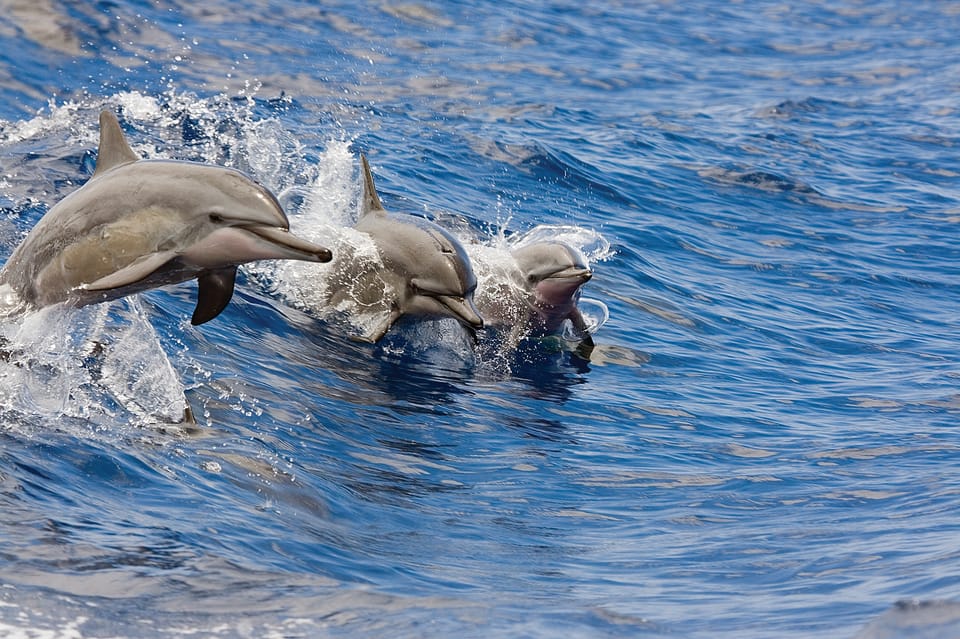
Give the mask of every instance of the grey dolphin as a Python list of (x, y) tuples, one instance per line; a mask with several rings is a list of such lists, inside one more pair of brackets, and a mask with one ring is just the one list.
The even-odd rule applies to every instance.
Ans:
[(540, 241), (516, 248), (511, 253), (514, 263), (494, 274), (491, 283), (478, 292), (478, 305), (485, 317), (490, 318), (492, 324), (510, 328), (515, 341), (524, 335), (541, 336), (558, 334), (566, 320), (570, 321), (580, 340), (589, 346), (593, 344), (586, 322), (577, 306), (583, 285), (593, 277), (581, 251), (561, 241)]
[(569, 319), (577, 331), (587, 337), (586, 324), (577, 306), (582, 286), (593, 277), (581, 252), (565, 243), (556, 241), (552, 242), (538, 242), (515, 249), (512, 253), (522, 274), (524, 287), (530, 291), (530, 306), (536, 311), (533, 317), (536, 328), (547, 334), (552, 334), (559, 330), (564, 320)]
[(80, 307), (195, 278), (198, 282), (198, 297), (191, 323), (198, 325), (216, 317), (232, 299), (237, 265), (260, 259), (293, 259), (324, 263), (331, 259), (331, 251), (290, 234), (288, 219), (273, 194), (237, 170), (188, 162), (140, 159), (129, 147), (115, 115), (105, 109), (100, 115), (100, 137), (96, 169), (90, 180), (50, 209), (15, 250), (0, 272), (0, 300), (8, 313), (39, 308), (62, 302)]
[(361, 155), (363, 179), (362, 213), (355, 229), (366, 234), (374, 241), (384, 268), (375, 270), (357, 260), (350, 264), (340, 264), (333, 281), (335, 289), (331, 302), (335, 304), (348, 297), (362, 306), (387, 305), (388, 311), (384, 320), (359, 338), (364, 341), (377, 342), (399, 318), (406, 315), (427, 318), (453, 317), (471, 332), (483, 327), (483, 320), (472, 302), (477, 281), (465, 250), (457, 239), (441, 227), (416, 216), (388, 214), (380, 201), (366, 157)]

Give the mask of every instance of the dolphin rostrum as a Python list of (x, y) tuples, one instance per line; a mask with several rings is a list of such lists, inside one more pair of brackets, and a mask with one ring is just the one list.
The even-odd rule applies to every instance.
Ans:
[(334, 293), (330, 301), (333, 305), (348, 299), (364, 308), (386, 306), (385, 318), (359, 337), (362, 341), (377, 342), (401, 316), (428, 318), (454, 318), (471, 332), (483, 327), (483, 320), (472, 302), (477, 282), (468, 257), (461, 243), (451, 234), (437, 225), (417, 216), (388, 214), (380, 201), (366, 157), (361, 155), (363, 187), (361, 216), (354, 229), (370, 236), (377, 249), (383, 266), (375, 268), (356, 259), (349, 263), (337, 264), (333, 281)]
[(327, 263), (331, 258), (331, 251), (290, 234), (288, 219), (272, 193), (236, 170), (182, 161), (140, 159), (128, 145), (116, 116), (105, 109), (100, 115), (100, 138), (96, 168), (90, 180), (50, 209), (15, 250), (0, 272), (0, 303), (8, 313), (40, 308), (62, 302), (78, 307), (196, 278), (198, 282), (198, 297), (191, 323), (199, 325), (216, 317), (232, 299), (237, 265), (260, 259), (292, 259)]
[(491, 285), (482, 287), (478, 294), (478, 305), (485, 317), (489, 318), (492, 324), (511, 328), (515, 341), (524, 335), (539, 336), (553, 335), (561, 332), (564, 322), (569, 319), (577, 338), (588, 346), (593, 345), (587, 324), (577, 305), (581, 292), (581, 287), (593, 277), (582, 253), (563, 241), (535, 241), (515, 249), (510, 253), (514, 263), (495, 272)]

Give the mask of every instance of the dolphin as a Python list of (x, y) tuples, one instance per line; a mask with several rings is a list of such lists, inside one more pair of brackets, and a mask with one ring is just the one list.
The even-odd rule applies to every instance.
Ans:
[(581, 292), (581, 287), (592, 278), (592, 273), (580, 251), (562, 241), (535, 242), (515, 249), (512, 254), (520, 270), (524, 286), (530, 292), (529, 307), (533, 310), (532, 321), (537, 329), (546, 334), (556, 333), (564, 321), (569, 319), (577, 331), (583, 336), (589, 337), (586, 324), (577, 306)]
[(461, 243), (450, 233), (433, 223), (413, 215), (391, 214), (385, 210), (378, 196), (367, 158), (361, 154), (361, 166), (363, 182), (362, 212), (354, 229), (371, 237), (381, 258), (382, 268), (356, 259), (348, 259), (337, 265), (332, 281), (334, 293), (330, 301), (334, 306), (345, 299), (364, 307), (387, 307), (386, 317), (357, 339), (373, 343), (381, 339), (395, 322), (403, 316), (427, 318), (454, 318), (472, 333), (483, 327), (483, 319), (474, 306), (473, 297), (477, 282), (468, 257)]
[(592, 347), (593, 342), (586, 322), (577, 305), (581, 294), (581, 287), (591, 279), (593, 275), (582, 253), (564, 241), (538, 241), (511, 250), (512, 262), (500, 267), (487, 279), (489, 283), (478, 292), (478, 305), (491, 324), (509, 328), (515, 340), (525, 335), (539, 337), (561, 333), (565, 321), (569, 320), (582, 343)]
[(79, 306), (111, 300), (139, 292), (196, 278), (198, 282), (198, 297), (191, 321), (195, 326), (215, 318), (231, 300), (238, 264), (264, 259), (291, 259), (318, 262), (331, 261), (331, 251), (290, 234), (288, 219), (272, 193), (237, 170), (182, 161), (143, 160), (132, 151), (113, 112), (104, 109), (99, 116), (100, 136), (96, 168), (90, 180), (50, 209), (22, 241), (0, 271), (0, 303), (7, 315), (60, 303)]

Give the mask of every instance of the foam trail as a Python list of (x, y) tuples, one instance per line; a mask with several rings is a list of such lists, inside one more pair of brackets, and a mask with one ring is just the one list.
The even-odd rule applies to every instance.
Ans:
[(5, 360), (0, 363), (0, 413), (18, 413), (55, 421), (65, 417), (86, 420), (104, 416), (133, 425), (180, 422), (185, 407), (184, 388), (160, 344), (159, 338), (134, 297), (109, 304), (92, 305), (77, 310), (55, 305), (16, 319), (6, 320), (0, 326)]

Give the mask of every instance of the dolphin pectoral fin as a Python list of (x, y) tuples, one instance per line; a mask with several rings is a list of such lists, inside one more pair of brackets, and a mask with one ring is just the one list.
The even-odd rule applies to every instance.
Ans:
[(108, 110), (103, 110), (99, 116), (100, 136), (95, 172), (92, 177), (95, 178), (117, 166), (136, 161), (140, 159), (131, 149), (125, 138), (116, 115)]
[(383, 215), (385, 211), (377, 193), (370, 167), (365, 155), (361, 153), (361, 166), (363, 182), (363, 192), (362, 196), (363, 204), (362, 216), (372, 212)]
[(350, 337), (355, 341), (374, 344), (382, 339), (396, 321), (401, 317), (402, 313), (398, 308), (393, 308), (382, 320), (374, 325), (364, 334), (355, 334)]
[(584, 336), (589, 337), (589, 330), (586, 321), (578, 308), (574, 307), (568, 316), (574, 328), (579, 333)]
[(198, 275), (198, 296), (196, 306), (191, 319), (191, 325), (197, 326), (213, 319), (219, 315), (229, 303), (233, 295), (237, 268), (233, 266), (228, 268), (206, 271)]
[(83, 289), (95, 291), (113, 289), (129, 285), (144, 279), (165, 264), (177, 256), (176, 251), (161, 251), (143, 256), (122, 268), (93, 282), (81, 285)]
[(591, 334), (584, 318), (579, 309), (575, 307), (570, 313), (569, 318), (580, 339), (580, 343), (575, 350), (584, 359), (589, 360), (589, 356), (595, 345)]
[(591, 356), (595, 348), (595, 345), (591, 336), (587, 335), (588, 336), (574, 347), (573, 353), (585, 361), (591, 361)]

